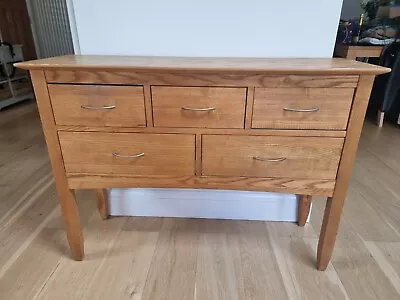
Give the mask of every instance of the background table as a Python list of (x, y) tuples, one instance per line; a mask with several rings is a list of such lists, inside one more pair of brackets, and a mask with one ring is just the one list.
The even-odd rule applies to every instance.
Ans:
[(357, 57), (364, 57), (368, 58), (373, 57), (380, 57), (381, 54), (384, 48), (385, 47), (381, 45), (377, 46), (368, 45), (360, 46), (361, 45), (356, 46), (337, 43), (335, 46), (334, 52), (334, 56), (349, 59), (356, 60)]

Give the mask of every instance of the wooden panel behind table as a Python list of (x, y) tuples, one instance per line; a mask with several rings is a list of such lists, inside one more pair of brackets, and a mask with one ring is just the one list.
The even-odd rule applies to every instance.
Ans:
[[(194, 175), (195, 157), (195, 135), (183, 134), (153, 134), (131, 133), (105, 133), (83, 132), (59, 132), (60, 143), (63, 155), (66, 172), (71, 173), (110, 174), (153, 175)], [(134, 158), (122, 157), (116, 157), (113, 153), (123, 156), (131, 156), (144, 153), (143, 156)]]
[(202, 139), (203, 141), (202, 155), (203, 159), (202, 170), (202, 175), (237, 176), (262, 177), (315, 179), (335, 179), (344, 139), (340, 138), (289, 137), (255, 136), (233, 136), (204, 135)]
[[(152, 95), (153, 111), (154, 127), (189, 127), (212, 128), (244, 128), (244, 122), (246, 99), (246, 88), (229, 88), (207, 87), (174, 87), (155, 86), (151, 87)], [(204, 111), (198, 111), (198, 109), (204, 109)], [(206, 111), (207, 109), (215, 108), (214, 109)]]
[(113, 126), (136, 127), (142, 127), (146, 126), (145, 110), (144, 105), (144, 94), (142, 86), (120, 86), (98, 85), (75, 85), (49, 84), (48, 89), (50, 94), (55, 120), (57, 125), (75, 125), (98, 126)]
[[(252, 128), (300, 129), (315, 129), (342, 130), (346, 130), (354, 92), (354, 88), (256, 88), (254, 99), (254, 111), (252, 124)], [(312, 110), (308, 112), (289, 111), (284, 108), (290, 109), (303, 110)]]

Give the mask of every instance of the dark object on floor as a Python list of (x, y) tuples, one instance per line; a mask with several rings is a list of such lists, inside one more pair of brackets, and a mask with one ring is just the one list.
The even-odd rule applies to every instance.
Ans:
[(397, 124), (400, 124), (399, 114), (400, 110), (400, 68), (400, 41), (387, 46), (382, 53), (379, 64), (383, 66), (391, 68), (393, 72), (377, 76), (371, 93), (370, 107), (378, 111), (378, 124), (380, 128), (383, 124), (383, 121), (385, 114)]

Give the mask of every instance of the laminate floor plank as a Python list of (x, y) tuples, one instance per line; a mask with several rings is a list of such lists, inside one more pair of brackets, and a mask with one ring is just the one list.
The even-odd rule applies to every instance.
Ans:
[(240, 252), (238, 251), (237, 239), (230, 234), (220, 233), (203, 233), (200, 237), (197, 263), (196, 282), (196, 295), (195, 300), (221, 299), (222, 300), (234, 300), (245, 299), (243, 281), (243, 275), (240, 266), (237, 262), (240, 261)]
[(126, 219), (122, 217), (118, 218), (112, 218), (105, 223), (96, 213), (91, 218), (84, 232), (86, 238), (85, 245), (85, 259), (80, 262), (75, 261), (69, 256), (62, 256), (57, 268), (37, 295), (36, 299), (82, 299), (86, 291), (91, 285), (95, 284), (94, 279), (106, 261), (110, 251), (116, 240)]
[(400, 295), (400, 243), (380, 242), (365, 242), (366, 247), (374, 258), (393, 286)]
[(101, 267), (92, 279), (92, 283), (87, 288), (83, 298), (88, 300), (95, 299), (117, 299), (121, 300), (128, 299), (138, 300), (142, 299), (143, 290), (154, 252), (157, 243), (159, 232), (121, 231), (118, 236), (111, 251), (107, 255)]
[(16, 218), (5, 224), (0, 227), (0, 274), (2, 269), (7, 263), (8, 260), (12, 258), (17, 250), (25, 243), (39, 233), (35, 231), (57, 207), (58, 204), (54, 185), (51, 185), (45, 190), (41, 196)]
[(181, 300), (194, 299), (196, 274), (198, 245), (199, 239), (198, 225), (196, 220), (166, 218), (163, 222), (146, 282), (144, 288), (142, 299), (147, 300), (159, 299), (157, 300), (172, 299)]
[(241, 266), (244, 285), (244, 289), (245, 299), (288, 299), (287, 291), (285, 289), (272, 246), (268, 230), (264, 222), (241, 221), (237, 223), (237, 238), (239, 246)]
[[(34, 299), (35, 297), (46, 284), (51, 275), (58, 268), (61, 257), (69, 257), (70, 253), (62, 221), (60, 210), (57, 208), (53, 218), (49, 221), (23, 252), (19, 255), (15, 261), (5, 272), (0, 278), (0, 287), (1, 295), (0, 299)], [(81, 200), (90, 200), (78, 202), (81, 214), (82, 226), (86, 226), (90, 216), (96, 212), (94, 199), (90, 199), (89, 194), (85, 191), (79, 191), (78, 195)], [(39, 196), (38, 201), (44, 197), (48, 191), (44, 190), (42, 196)], [(56, 198), (53, 202), (57, 203)]]
[[(315, 269), (315, 256), (318, 238), (302, 237), (300, 234), (288, 236), (282, 236), (279, 224), (272, 222), (266, 224), (271, 233), (272, 244), (285, 287), (290, 299), (349, 299), (341, 282), (338, 275), (330, 263), (324, 273)], [(313, 232), (312, 224), (306, 224), (303, 228), (305, 232)]]

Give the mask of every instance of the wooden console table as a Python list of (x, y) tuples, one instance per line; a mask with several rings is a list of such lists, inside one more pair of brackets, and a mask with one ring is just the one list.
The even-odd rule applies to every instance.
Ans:
[(324, 270), (330, 261), (370, 92), (375, 75), (391, 71), (389, 69), (342, 59), (229, 59), (96, 56), (67, 56), (28, 62), (18, 63), (18, 67), (30, 70), (57, 188), (69, 243), (75, 260), (83, 260), (84, 246), (78, 211), (73, 190), (83, 188), (96, 189), (100, 213), (104, 218), (108, 218), (106, 188), (125, 187), (157, 187), (223, 189), (282, 192), (299, 194), (299, 226), (305, 224), (313, 194), (328, 196), (317, 252), (317, 269)]

